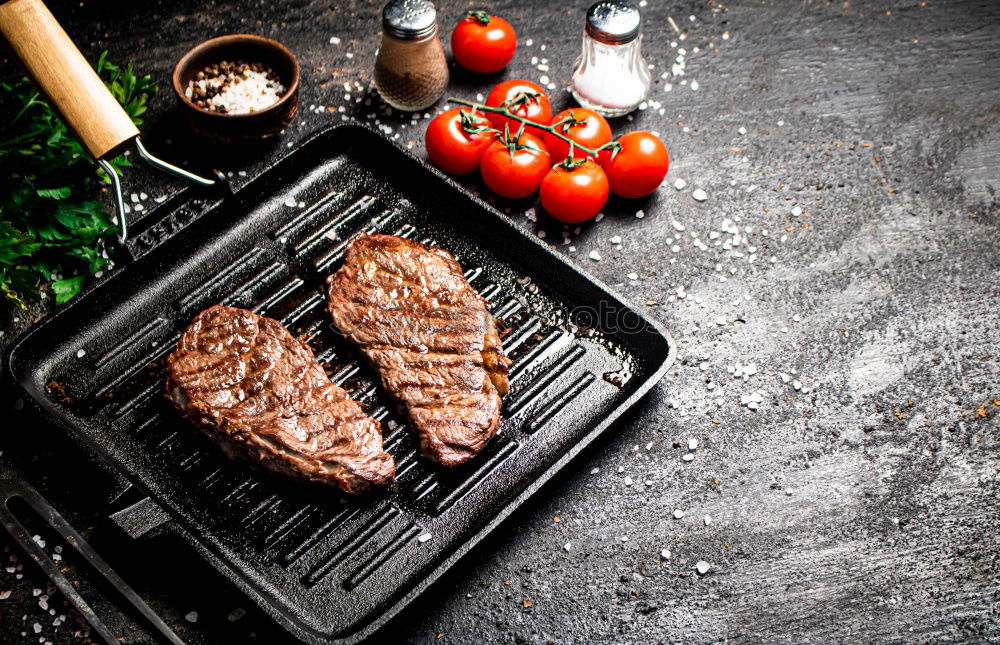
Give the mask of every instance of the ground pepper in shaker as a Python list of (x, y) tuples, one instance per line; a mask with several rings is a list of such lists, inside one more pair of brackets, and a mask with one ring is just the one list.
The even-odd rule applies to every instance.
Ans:
[(647, 97), (651, 84), (651, 78), (641, 52), (640, 16), (637, 6), (625, 0), (603, 0), (592, 5), (588, 11), (581, 55), (574, 68), (572, 79), (572, 94), (582, 106), (609, 117), (620, 116), (631, 112)]
[(450, 79), (443, 48), (437, 36), (436, 13), (434, 6), (425, 0), (393, 0), (384, 7), (382, 26), (383, 35), (381, 45), (375, 61), (374, 78), (376, 89), (385, 102), (402, 111), (422, 110), (432, 105), (441, 98)]

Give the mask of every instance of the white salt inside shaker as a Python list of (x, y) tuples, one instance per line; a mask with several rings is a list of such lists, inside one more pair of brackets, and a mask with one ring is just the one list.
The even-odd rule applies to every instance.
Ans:
[(582, 106), (609, 117), (620, 116), (633, 111), (649, 94), (651, 78), (641, 52), (640, 16), (637, 6), (625, 0), (603, 0), (592, 5), (588, 11), (581, 55), (575, 66), (572, 78), (572, 94)]

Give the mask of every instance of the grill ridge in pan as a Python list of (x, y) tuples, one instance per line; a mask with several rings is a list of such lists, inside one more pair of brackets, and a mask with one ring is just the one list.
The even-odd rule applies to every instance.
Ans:
[[(456, 561), (657, 382), (674, 358), (671, 343), (660, 327), (453, 182), (365, 127), (343, 124), (317, 134), (223, 203), (179, 198), (137, 237), (138, 260), (117, 270), (13, 344), (7, 363), (10, 376), (45, 414), (114, 465), (170, 514), (172, 529), (296, 636), (312, 643), (355, 642), (374, 631)], [(340, 265), (348, 238), (359, 231), (390, 233), (441, 246), (454, 254), (507, 330), (503, 343), (514, 364), (500, 432), (477, 458), (458, 468), (444, 470), (420, 456), (403, 418), (376, 386), (374, 375), (325, 317), (323, 279)], [(397, 481), (384, 496), (348, 500), (333, 490), (287, 483), (247, 465), (229, 462), (162, 399), (163, 360), (195, 313), (220, 301), (278, 319), (311, 345), (331, 376), (383, 423), (385, 444), (397, 462)]]

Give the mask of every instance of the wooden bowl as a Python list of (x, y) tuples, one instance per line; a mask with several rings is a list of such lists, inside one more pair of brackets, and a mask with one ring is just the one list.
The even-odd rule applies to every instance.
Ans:
[[(299, 91), (300, 69), (297, 59), (286, 47), (269, 38), (248, 34), (232, 34), (209, 39), (189, 50), (173, 68), (172, 85), (183, 112), (191, 128), (199, 134), (222, 143), (246, 144), (259, 142), (275, 136), (289, 124), (297, 111)], [(259, 63), (270, 66), (287, 89), (277, 102), (259, 111), (246, 114), (228, 114), (210, 111), (197, 106), (184, 94), (189, 82), (206, 66), (223, 60)]]

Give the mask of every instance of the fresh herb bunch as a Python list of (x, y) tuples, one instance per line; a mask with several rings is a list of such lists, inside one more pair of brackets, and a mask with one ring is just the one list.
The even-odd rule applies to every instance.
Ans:
[[(0, 287), (8, 302), (25, 308), (24, 298), (38, 294), (40, 282), (49, 282), (57, 304), (65, 303), (80, 291), (88, 275), (108, 265), (105, 241), (116, 232), (113, 216), (106, 212), (99, 193), (110, 180), (28, 78), (12, 84), (0, 83), (0, 113), (15, 115), (0, 125)], [(148, 98), (157, 90), (149, 75), (137, 77), (130, 62), (125, 69), (106, 61), (106, 50), (99, 58), (96, 69), (113, 95), (136, 124), (141, 124)], [(110, 161), (117, 170), (131, 165), (124, 155)]]

